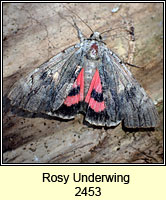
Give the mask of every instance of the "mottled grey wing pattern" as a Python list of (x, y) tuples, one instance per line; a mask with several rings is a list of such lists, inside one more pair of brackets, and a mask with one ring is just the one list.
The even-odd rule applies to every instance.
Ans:
[[(38, 113), (45, 113), (49, 115), (68, 119), (72, 118), (80, 111), (85, 112), (85, 120), (94, 125), (107, 126), (109, 127), (118, 125), (122, 121), (124, 121), (124, 125), (131, 128), (138, 127), (155, 127), (158, 122), (158, 115), (152, 100), (147, 95), (145, 91), (133, 77), (131, 73), (117, 56), (106, 47), (102, 40), (98, 31), (92, 34), (89, 39), (85, 39), (76, 25), (75, 24), (81, 43), (75, 46), (70, 47), (58, 54), (35, 70), (26, 77), (22, 79), (17, 83), (16, 83), (11, 91), (8, 95), (12, 105), (15, 105), (25, 110)], [(98, 85), (93, 88), (90, 98), (94, 100), (93, 107), (89, 102), (85, 102), (73, 103), (70, 106), (64, 103), (67, 96), (77, 98), (80, 91), (79, 87), (73, 89), (73, 84), (81, 70), (82, 66), (86, 71), (84, 79), (87, 83), (90, 79), (86, 77), (92, 78), (93, 73), (92, 72), (94, 68), (98, 74), (96, 77)], [(87, 84), (83, 89), (89, 89)], [(97, 88), (103, 88), (97, 91)], [(86, 66), (93, 67), (90, 69)], [(98, 106), (99, 110), (95, 110)]]
[(110, 126), (114, 123), (117, 124), (123, 119), (125, 127), (155, 127), (158, 122), (158, 115), (155, 107), (153, 102), (147, 95), (143, 88), (140, 85), (133, 77), (131, 73), (118, 57), (114, 53), (110, 51), (106, 51), (103, 55), (102, 65), (100, 69), (99, 68), (103, 88), (103, 92), (105, 104), (106, 104), (107, 120), (106, 124)]
[(42, 113), (46, 113), (50, 115), (55, 115), (54, 112), (56, 110), (62, 105), (71, 88), (73, 83), (79, 72), (77, 68), (78, 65), (77, 60), (79, 62), (81, 54), (81, 49), (74, 46), (69, 48), (58, 54), (52, 58), (47, 62), (43, 64), (38, 68), (36, 69), (25, 78), (23, 78), (13, 86), (13, 88), (8, 95), (12, 105), (15, 105), (23, 109), (27, 110), (31, 112)]

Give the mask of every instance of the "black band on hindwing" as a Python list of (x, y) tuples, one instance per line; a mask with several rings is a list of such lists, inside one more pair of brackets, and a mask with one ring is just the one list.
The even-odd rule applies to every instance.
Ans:
[(93, 89), (91, 95), (91, 99), (92, 97), (95, 101), (99, 102), (103, 102), (104, 98), (103, 100), (103, 93), (97, 93), (95, 89)]
[(69, 94), (67, 95), (70, 96), (75, 96), (79, 94), (80, 92), (80, 86), (77, 86), (77, 88), (72, 88)]

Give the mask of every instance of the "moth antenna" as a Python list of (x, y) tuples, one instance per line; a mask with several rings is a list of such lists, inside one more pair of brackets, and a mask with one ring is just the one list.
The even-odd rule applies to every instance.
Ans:
[(90, 29), (92, 33), (94, 32), (90, 26), (78, 15), (70, 9), (64, 5), (65, 8), (71, 12), (77, 17), (82, 21), (80, 22), (82, 22)]
[(65, 17), (70, 17), (72, 16), (63, 15), (59, 12), (58, 11), (58, 15), (63, 19), (69, 23), (70, 25), (75, 26)]
[(78, 37), (82, 43), (85, 38), (86, 38), (77, 25), (74, 19), (73, 20), (73, 16), (68, 16), (66, 17), (71, 17), (71, 18), (73, 21), (73, 23), (72, 23), (64, 16), (60, 13), (58, 11), (58, 15), (65, 20), (72, 26), (77, 30)]
[(117, 27), (115, 28), (111, 28), (107, 30), (100, 33), (100, 35), (105, 34), (103, 33), (109, 32), (113, 30), (124, 28), (125, 27)]
[(83, 42), (83, 41), (85, 38), (84, 34), (83, 34), (77, 25), (75, 21), (71, 15), (70, 17), (72, 18), (73, 22), (72, 26), (77, 30), (78, 36), (81, 42)]

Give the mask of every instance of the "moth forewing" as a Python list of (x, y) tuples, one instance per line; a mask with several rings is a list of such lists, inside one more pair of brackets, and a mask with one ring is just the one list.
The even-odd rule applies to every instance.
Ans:
[(27, 76), (15, 84), (8, 96), (12, 105), (15, 105), (31, 112), (41, 113), (45, 113), (52, 116), (57, 116), (61, 118), (69, 119), (74, 118), (75, 115), (81, 111), (85, 112), (85, 119), (91, 124), (99, 126), (117, 126), (122, 121), (124, 121), (124, 125), (131, 128), (142, 127), (156, 127), (158, 120), (157, 112), (153, 103), (144, 90), (134, 78), (129, 70), (116, 54), (109, 50), (103, 41), (101, 36), (98, 32), (94, 32), (89, 38), (85, 38), (75, 23), (74, 25), (77, 30), (80, 43), (70, 47), (61, 52), (42, 65)]

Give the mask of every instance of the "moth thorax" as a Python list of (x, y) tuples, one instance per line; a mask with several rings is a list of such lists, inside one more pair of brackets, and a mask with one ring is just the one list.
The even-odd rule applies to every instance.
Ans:
[(91, 45), (89, 53), (88, 58), (95, 60), (98, 59), (98, 46), (95, 42), (93, 45), (92, 43), (92, 47)]

